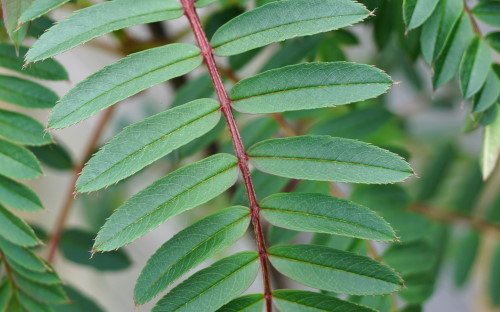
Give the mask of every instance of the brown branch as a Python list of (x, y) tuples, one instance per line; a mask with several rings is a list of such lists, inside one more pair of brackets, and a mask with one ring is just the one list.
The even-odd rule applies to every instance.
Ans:
[(497, 236), (500, 236), (500, 225), (483, 220), (469, 215), (463, 214), (457, 212), (445, 210), (440, 208), (436, 208), (420, 203), (415, 203), (407, 208), (409, 210), (420, 214), (431, 220), (443, 223), (451, 224), (460, 223), (464, 223), (475, 229), (480, 232), (485, 233), (490, 233)]
[(260, 209), (250, 174), (250, 170), (247, 163), (248, 158), (233, 114), (229, 97), (225, 89), (212, 52), (212, 49), (205, 34), (194, 6), (194, 0), (181, 0), (183, 8), (199, 46), (213, 83), (220, 103), (220, 107), (222, 112), (225, 117), (231, 136), (240, 171), (242, 175), (250, 207), (255, 237), (258, 249), (264, 283), (264, 295), (268, 312), (272, 311), (272, 296), (271, 291), (267, 249), (262, 228), (260, 221)]
[(466, 0), (463, 1), (464, 9), (464, 10), (468, 17), (471, 22), (473, 28), (473, 32), (477, 34), (477, 35), (481, 37), (482, 35), (479, 27), (476, 20), (466, 2)]
[(50, 238), (48, 246), (49, 246), (47, 261), (52, 264), (59, 245), (62, 233), (75, 199), (74, 191), (76, 186), (76, 181), (86, 162), (93, 154), (102, 135), (104, 129), (111, 117), (115, 108), (117, 105), (115, 104), (104, 111), (103, 115), (95, 129), (85, 149), (84, 156), (76, 166), (74, 167), (69, 190), (67, 192), (53, 232)]

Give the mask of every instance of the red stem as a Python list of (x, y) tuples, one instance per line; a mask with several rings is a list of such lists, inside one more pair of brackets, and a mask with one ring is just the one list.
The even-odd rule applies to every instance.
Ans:
[(194, 0), (181, 0), (185, 14), (191, 26), (212, 80), (220, 103), (221, 110), (226, 119), (242, 176), (246, 190), (251, 212), (253, 226), (258, 249), (260, 262), (261, 264), (264, 283), (264, 294), (266, 302), (266, 307), (268, 312), (272, 312), (272, 298), (269, 273), (267, 260), (268, 256), (263, 232), (260, 220), (260, 209), (250, 175), (250, 171), (247, 162), (248, 158), (238, 130), (232, 110), (230, 100), (224, 86), (212, 53), (212, 49), (205, 34), (194, 6)]

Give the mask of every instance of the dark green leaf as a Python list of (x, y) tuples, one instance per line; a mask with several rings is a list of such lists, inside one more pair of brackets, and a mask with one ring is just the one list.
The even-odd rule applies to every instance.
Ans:
[(23, 291), (29, 296), (35, 299), (40, 302), (45, 303), (57, 304), (66, 302), (67, 298), (61, 285), (48, 285), (34, 282), (23, 277), (17, 274), (14, 274), (14, 278), (19, 288)]
[(249, 294), (235, 299), (225, 305), (216, 311), (218, 312), (262, 312), (264, 305), (264, 296), (261, 294)]
[[(100, 3), (78, 11), (74, 13), (64, 20), (54, 26), (47, 32), (42, 35), (35, 43), (26, 56), (27, 62), (32, 62), (39, 61), (63, 52), (97, 37), (116, 30), (136, 25), (178, 18), (183, 14), (180, 3), (173, 0), (142, 0), (138, 2), (134, 0), (115, 0), (115, 1)], [(164, 53), (159, 59), (165, 59), (169, 53)], [(143, 62), (142, 66), (149, 65)], [(129, 8), (133, 6), (133, 11)]]
[[(19, 55), (18, 55), (14, 46), (7, 44), (0, 44), (0, 66), (23, 74), (42, 79), (51, 80), (63, 80), (68, 79), (68, 75), (63, 66), (54, 60), (50, 59), (27, 66), (23, 68), (24, 64), (24, 57), (29, 48), (23, 47), (24, 46), (19, 47)], [(33, 2), (37, 3), (38, 1)]]
[(404, 160), (397, 155), (366, 143), (347, 139), (324, 136), (301, 136), (291, 138), (266, 140), (251, 147), (248, 151), (252, 164), (259, 170), (275, 175), (298, 179), (360, 183), (385, 183), (398, 182), (404, 180), (413, 174), (412, 170)]
[(379, 216), (369, 209), (363, 206), (347, 200), (325, 195), (314, 193), (283, 193), (269, 196), (261, 202), (262, 215), (273, 225), (293, 230), (304, 232), (313, 232), (326, 233), (382, 241), (391, 241), (395, 239), (395, 234), (391, 227)]
[(39, 244), (40, 242), (33, 231), (23, 220), (16, 216), (4, 207), (0, 205), (0, 236), (17, 245), (24, 246), (34, 246)]
[(176, 287), (160, 300), (152, 311), (156, 312), (179, 311), (215, 311), (247, 289), (255, 279), (259, 265), (257, 252), (242, 252), (218, 261), (210, 266), (196, 273)]
[(45, 128), (40, 122), (26, 115), (15, 112), (0, 109), (0, 137), (2, 137), (13, 142), (25, 145), (44, 145), (52, 142), (52, 137), (44, 132)]
[(207, 132), (216, 126), (219, 121), (221, 115), (218, 102), (211, 99), (201, 99), (163, 112), (145, 119), (126, 128), (93, 156), (84, 168), (77, 182), (76, 189), (80, 192), (87, 192), (94, 191), (113, 184), (135, 173), (148, 165)]
[(41, 162), (46, 165), (54, 169), (63, 170), (70, 170), (74, 168), (73, 161), (69, 153), (61, 144), (57, 143), (58, 144), (54, 143), (41, 146), (32, 146), (28, 148), (37, 158)]
[(455, 285), (459, 287), (464, 286), (468, 279), (474, 265), (478, 251), (480, 243), (480, 237), (478, 233), (473, 230), (468, 230), (459, 240), (458, 248), (455, 254), (455, 260), (454, 277)]
[(219, 28), (212, 38), (211, 43), (216, 54), (226, 56), (237, 54), (273, 43), (299, 36), (305, 36), (340, 28), (359, 22), (369, 15), (368, 10), (361, 4), (348, 0), (295, 0), (293, 1), (279, 1), (271, 3), (240, 15)]
[(494, 32), (488, 33), (485, 37), (485, 39), (493, 49), (500, 53), (500, 31), (496, 32)]
[(222, 210), (197, 222), (181, 231), (163, 245), (151, 256), (138, 279), (135, 287), (134, 296), (136, 303), (143, 304), (152, 299), (172, 283), (197, 265), (208, 258), (215, 253), (232, 244), (244, 234), (250, 222), (250, 213), (249, 208), (238, 206)]
[(0, 100), (23, 107), (30, 108), (40, 108), (38, 109), (52, 108), (58, 99), (58, 97), (54, 92), (47, 88), (34, 82), (16, 77), (0, 75)]
[(15, 181), (2, 176), (0, 176), (0, 202), (10, 207), (18, 210), (27, 211), (38, 211), (43, 209), (42, 202), (34, 192), (26, 186)]
[(53, 306), (54, 310), (58, 312), (104, 312), (105, 310), (98, 305), (90, 298), (84, 295), (74, 288), (70, 286), (64, 286), (64, 289), (68, 297), (70, 302), (62, 305), (57, 305)]
[[(62, 98), (54, 108), (49, 119), (49, 128), (64, 128), (86, 119), (106, 108), (141, 91), (165, 81), (185, 74), (200, 66), (201, 58), (199, 49), (191, 45), (180, 43), (175, 43), (135, 53), (128, 56), (115, 63), (108, 66), (95, 73), (79, 83)], [(121, 1), (106, 2), (102, 4), (109, 4)], [(167, 0), (161, 3), (169, 3)], [(144, 3), (149, 1), (140, 1)]]
[(314, 54), (316, 49), (320, 42), (323, 36), (319, 35), (302, 38), (298, 38), (290, 41), (284, 44), (263, 66), (259, 71), (262, 72), (273, 69), (279, 68), (284, 66), (296, 64)]
[(408, 244), (397, 244), (391, 245), (388, 249), (384, 251), (382, 258), (386, 264), (392, 267), (404, 277), (408, 275), (413, 274), (432, 271), (434, 268), (437, 261), (435, 251), (426, 241), (416, 241)]
[(402, 280), (392, 269), (370, 258), (353, 253), (342, 251), (327, 247), (312, 245), (281, 245), (272, 247), (268, 251), (270, 260), (274, 267), (283, 274), (307, 286), (340, 293), (359, 295), (374, 295), (391, 293), (401, 288)]
[(335, 62), (333, 63), (308, 63), (288, 66), (283, 68), (271, 70), (243, 80), (236, 84), (230, 92), (230, 97), (233, 102), (233, 107), (242, 113), (270, 113), (326, 107), (332, 107), (338, 105), (342, 105), (375, 97), (386, 92), (393, 83), (389, 76), (377, 68), (367, 65), (343, 62)]
[(98, 251), (109, 251), (120, 247), (143, 235), (172, 217), (206, 202), (223, 192), (235, 183), (238, 176), (237, 159), (233, 156), (226, 154), (218, 154), (179, 169), (162, 178), (134, 196), (118, 209), (109, 219), (98, 234), (93, 248)]
[(500, 245), (497, 245), (496, 249), (493, 256), (491, 264), (491, 270), (489, 276), (488, 284), (488, 288), (489, 296), (493, 306), (497, 307), (500, 306)]
[(202, 98), (209, 98), (215, 93), (211, 78), (208, 74), (204, 74), (191, 80), (183, 85), (176, 93), (175, 97), (170, 107), (174, 107)]
[(495, 0), (491, 0), (487, 1), (482, 1), (477, 4), (472, 10), (473, 15), (478, 18), (482, 21), (488, 24), (496, 27), (500, 27), (500, 3)]
[(485, 42), (477, 36), (472, 39), (467, 48), (461, 62), (459, 71), (460, 85), (464, 98), (468, 98), (470, 97), (480, 90), (486, 80), (488, 73), (490, 70), (492, 58), (489, 48)]
[(280, 311), (295, 312), (322, 312), (320, 311), (329, 312), (375, 312), (375, 310), (350, 302), (341, 300), (335, 297), (309, 291), (295, 290), (278, 290), (273, 292), (274, 302)]

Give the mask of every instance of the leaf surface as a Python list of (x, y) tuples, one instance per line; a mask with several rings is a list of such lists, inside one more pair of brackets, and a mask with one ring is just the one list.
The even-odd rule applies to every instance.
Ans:
[(62, 65), (56, 61), (51, 59), (29, 65), (23, 68), (24, 64), (24, 56), (29, 49), (23, 46), (19, 47), (18, 56), (14, 46), (13, 45), (2, 43), (4, 44), (0, 44), (0, 66), (20, 73), (26, 75), (47, 80), (64, 80), (68, 79), (68, 74)]
[(66, 302), (67, 298), (61, 285), (48, 285), (34, 282), (21, 276), (17, 274), (14, 274), (14, 278), (17, 284), (27, 295), (36, 300), (43, 303), (57, 304)]
[[(39, 283), (49, 285), (56, 284), (60, 284), (61, 281), (57, 274), (52, 269), (40, 272), (27, 269), (15, 262), (10, 259), (8, 259), (11, 267), (13, 271), (27, 279)], [(48, 267), (50, 266), (46, 264)]]
[(268, 250), (270, 260), (273, 266), (283, 274), (307, 286), (339, 293), (357, 295), (375, 295), (386, 294), (399, 290), (402, 285), (402, 280), (392, 269), (370, 258), (353, 253), (315, 245), (279, 245), (272, 247)]
[(237, 159), (233, 156), (226, 154), (217, 154), (181, 168), (169, 174), (135, 195), (115, 211), (98, 234), (93, 248), (98, 251), (109, 251), (120, 247), (143, 235), (172, 217), (204, 203), (220, 194), (234, 184), (238, 176)]
[(200, 50), (196, 47), (188, 44), (176, 43), (135, 53), (128, 56), (115, 63), (110, 65), (95, 73), (79, 83), (62, 98), (55, 107), (49, 119), (49, 128), (64, 128), (86, 119), (104, 109), (141, 91), (175, 77), (183, 75), (191, 71), (200, 65), (201, 61)]
[(76, 184), (77, 192), (88, 192), (97, 190), (115, 183), (133, 174), (176, 149), (201, 136), (216, 126), (219, 121), (221, 115), (218, 102), (211, 99), (201, 99), (160, 113), (145, 119), (126, 128), (94, 155), (84, 168)]
[(491, 66), (492, 56), (488, 46), (484, 41), (477, 36), (475, 36), (470, 42), (466, 50), (461, 62), (459, 71), (460, 85), (464, 98), (468, 98), (478, 92), (485, 82)]
[(473, 15), (478, 18), (485, 23), (496, 27), (500, 27), (500, 3), (497, 1), (489, 0), (487, 1), (482, 1), (477, 4), (472, 10)]
[(345, 62), (335, 62), (331, 63), (307, 63), (287, 66), (282, 68), (271, 70), (243, 80), (236, 84), (230, 92), (230, 97), (236, 110), (246, 113), (270, 113), (327, 107), (342, 105), (375, 97), (386, 92), (393, 82), (384, 72), (372, 66)]
[(17, 0), (13, 1), (9, 0), (1, 0), (2, 8), (2, 16), (4, 24), (5, 29), (7, 33), (11, 39), (14, 43), (16, 47), (19, 47), (24, 38), (26, 34), (28, 29), (27, 25), (17, 28), (19, 18), (24, 11), (29, 7), (34, 0)]
[(214, 51), (217, 55), (226, 56), (237, 54), (273, 43), (300, 36), (306, 36), (341, 28), (359, 22), (368, 16), (369, 12), (362, 4), (348, 0), (295, 0), (293, 1), (277, 1), (242, 14), (223, 25), (214, 35), (211, 41)]
[(37, 177), (42, 174), (42, 170), (38, 161), (32, 153), (26, 149), (22, 147), (4, 140), (0, 140), (0, 174), (11, 178), (20, 179), (29, 179)]
[(388, 183), (402, 181), (414, 174), (408, 164), (398, 155), (366, 143), (348, 139), (325, 136), (297, 136), (299, 137), (267, 140), (254, 145), (248, 151), (251, 163), (259, 170), (275, 175), (298, 179), (358, 183)]
[(350, 302), (341, 300), (335, 297), (319, 293), (309, 291), (297, 290), (288, 290), (278, 290), (273, 292), (274, 302), (280, 311), (295, 312), (322, 312), (320, 311), (329, 312), (376, 312), (373, 309)]
[[(132, 26), (178, 18), (183, 14), (180, 3), (173, 0), (143, 0), (139, 1), (131, 0), (115, 0), (94, 5), (76, 12), (71, 15), (66, 19), (53, 26), (36, 41), (26, 56), (26, 61), (29, 63), (42, 60), (63, 52), (97, 37), (116, 30)], [(134, 8), (132, 11), (130, 7)]]
[(35, 119), (20, 113), (0, 109), (0, 136), (13, 142), (25, 145), (44, 145), (52, 142), (51, 136), (44, 133), (45, 127)]
[(32, 229), (21, 219), (8, 210), (4, 207), (0, 205), (0, 235), (7, 240), (15, 244), (22, 246), (34, 246), (40, 243)]
[(262, 312), (264, 305), (264, 298), (263, 294), (250, 294), (243, 296), (239, 297), (233, 300), (216, 311), (218, 312)]
[(490, 69), (484, 85), (480, 91), (476, 95), (474, 98), (474, 108), (473, 112), (477, 113), (485, 111), (491, 107), (500, 100), (500, 79), (494, 69)]
[(200, 263), (215, 253), (232, 244), (242, 236), (248, 227), (250, 220), (250, 212), (248, 208), (239, 206), (222, 210), (199, 221), (184, 229), (160, 247), (151, 257), (142, 271), (137, 281), (134, 293), (136, 303), (142, 304), (152, 299), (176, 280)]
[(42, 202), (34, 192), (26, 186), (15, 181), (2, 176), (0, 176), (0, 202), (7, 206), (8, 206), (17, 210), (26, 211), (38, 211), (43, 209)]
[[(480, 161), (482, 174), (484, 180), (486, 180), (492, 173), (496, 165), (499, 158), (500, 152), (500, 114), (497, 114), (495, 120), (484, 128), (483, 142)], [(498, 108), (500, 104), (496, 104)]]
[(74, 164), (70, 154), (61, 144), (56, 143), (52, 143), (41, 146), (30, 146), (29, 149), (37, 158), (40, 162), (54, 169), (63, 170), (70, 170), (74, 168)]
[(196, 273), (190, 277), (171, 291), (159, 301), (152, 311), (155, 312), (186, 311), (215, 311), (247, 289), (255, 279), (259, 265), (257, 252), (248, 251), (250, 252), (243, 252), (227, 257)]
[(485, 35), (485, 39), (493, 49), (500, 53), (500, 31), (496, 31), (498, 32), (491, 32)]
[(408, 30), (416, 28), (422, 25), (431, 15), (439, 1), (437, 0), (403, 0), (403, 16), (406, 26)]
[(282, 193), (269, 196), (261, 202), (262, 215), (273, 225), (297, 231), (325, 233), (347, 236), (380, 241), (391, 241), (395, 239), (395, 233), (387, 222), (371, 210), (363, 206), (347, 200), (321, 194), (313, 193)]
[(19, 246), (12, 243), (0, 236), (0, 248), (2, 252), (8, 259), (8, 261), (17, 263), (18, 265), (23, 267), (29, 270), (39, 272), (43, 272), (49, 269), (49, 266), (47, 265), (34, 254), (30, 249)]
[(19, 19), (19, 24), (23, 24), (39, 17), (60, 6), (68, 2), (70, 0), (36, 0), (22, 13)]
[(16, 77), (0, 75), (0, 100), (23, 107), (30, 108), (37, 108), (39, 109), (52, 108), (58, 99), (58, 96), (51, 90), (37, 83)]

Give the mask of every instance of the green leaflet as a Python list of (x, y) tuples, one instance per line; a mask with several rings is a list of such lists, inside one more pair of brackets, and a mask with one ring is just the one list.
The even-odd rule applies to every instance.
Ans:
[(463, 236), (459, 238), (458, 248), (455, 253), (454, 281), (456, 286), (460, 287), (464, 286), (468, 279), (474, 265), (477, 256), (481, 238), (479, 234), (474, 230), (468, 230)]
[(39, 162), (31, 152), (22, 147), (4, 140), (0, 140), (0, 174), (11, 178), (20, 179), (28, 179), (40, 176), (42, 172)]
[(9, 283), (7, 279), (4, 279), (0, 284), (0, 311), (6, 311), (8, 306), (9, 300), (12, 295), (12, 287), (10, 283)]
[(31, 22), (28, 31), (28, 35), (34, 37), (34, 38), (38, 38), (51, 27), (56, 23), (55, 21), (46, 16), (41, 16)]
[(201, 99), (160, 113), (145, 119), (126, 128), (107, 144), (97, 153), (92, 157), (83, 170), (76, 185), (77, 192), (88, 192), (97, 190), (115, 183), (135, 173), (148, 165), (207, 132), (216, 126), (219, 121), (221, 115), (218, 102), (211, 99)]
[(300, 290), (278, 290), (273, 292), (274, 303), (281, 311), (294, 312), (322, 312), (320, 311), (329, 312), (376, 312), (373, 309), (350, 302), (341, 300), (335, 297), (320, 293)]
[(399, 290), (402, 285), (402, 280), (392, 269), (370, 258), (353, 253), (315, 245), (278, 245), (268, 249), (269, 259), (274, 267), (283, 274), (307, 286), (324, 290), (332, 291), (337, 293), (359, 295), (371, 295), (386, 294)]
[(109, 251), (120, 247), (143, 235), (172, 217), (204, 203), (222, 193), (235, 183), (238, 175), (237, 160), (234, 156), (226, 154), (217, 154), (174, 171), (135, 195), (115, 211), (98, 234), (94, 246), (94, 251)]
[(359, 101), (375, 97), (386, 92), (393, 82), (384, 72), (372, 66), (345, 62), (334, 62), (332, 63), (309, 63), (294, 65), (268, 71), (243, 80), (236, 84), (230, 92), (230, 97), (236, 110), (246, 113), (270, 113), (335, 106)]
[(233, 300), (216, 311), (218, 312), (262, 312), (264, 305), (264, 298), (263, 294), (250, 294), (243, 296), (239, 297)]
[(326, 119), (312, 126), (308, 134), (318, 134), (322, 135), (326, 134), (332, 136), (355, 139), (361, 139), (369, 136), (374, 133), (392, 119), (393, 115), (385, 109), (378, 107), (372, 107), (370, 108), (357, 110), (332, 118)]
[(423, 26), (420, 39), (422, 53), (426, 61), (431, 64), (440, 56), (451, 35), (454, 26), (459, 19), (463, 11), (463, 2), (460, 0), (440, 0), (436, 8), (431, 16)]
[(423, 303), (433, 294), (435, 285), (436, 274), (433, 272), (426, 272), (424, 273), (420, 273), (413, 275), (409, 275), (404, 277), (405, 283), (406, 288), (403, 289), (397, 294), (407, 302), (411, 304)]
[(482, 1), (477, 4), (472, 10), (473, 15), (478, 18), (485, 23), (496, 27), (500, 27), (500, 2), (492, 0)]
[(7, 206), (18, 210), (25, 211), (36, 211), (43, 210), (42, 202), (34, 192), (26, 186), (15, 181), (2, 176), (0, 176), (0, 202)]
[(273, 225), (298, 231), (325, 233), (382, 241), (391, 241), (395, 239), (395, 233), (387, 222), (371, 210), (363, 206), (347, 200), (321, 194), (313, 193), (282, 193), (272, 195), (268, 197), (261, 202), (262, 215)]
[(427, 163), (420, 173), (420, 186), (417, 194), (416, 195), (416, 199), (421, 202), (426, 202), (434, 198), (439, 192), (446, 176), (449, 172), (457, 153), (456, 148), (451, 144), (444, 144), (440, 143), (432, 149), (432, 154), (427, 158)]
[(26, 310), (26, 311), (47, 312), (54, 312), (54, 310), (48, 304), (44, 303), (42, 303), (32, 298), (21, 291), (20, 291), (16, 293), (16, 295), (20, 303)]
[[(23, 68), (24, 64), (24, 57), (29, 48), (23, 46), (19, 47), (19, 55), (17, 55), (15, 47), (11, 45), (3, 43), (4, 44), (0, 44), (0, 66), (23, 74), (42, 79), (51, 80), (63, 80), (68, 79), (68, 74), (62, 65), (57, 62), (57, 61), (50, 59), (27, 66)], [(35, 1), (36, 4), (39, 1)]]
[(436, 7), (439, 0), (403, 0), (403, 16), (407, 29), (410, 30), (418, 27), (422, 25), (431, 15)]
[(37, 257), (30, 249), (21, 247), (10, 242), (6, 240), (0, 236), (0, 248), (3, 254), (8, 258), (7, 260), (12, 263), (13, 262), (26, 269), (33, 271), (39, 272), (43, 272), (49, 269), (50, 267)]
[(195, 6), (198, 8), (202, 8), (207, 6), (213, 3), (217, 2), (217, 0), (195, 0)]
[[(132, 54), (115, 63), (110, 65), (95, 73), (79, 83), (62, 98), (55, 107), (49, 119), (49, 128), (64, 128), (86, 119), (104, 109), (141, 91), (175, 77), (183, 75), (191, 71), (200, 65), (202, 58), (197, 47), (181, 43), (176, 43)], [(112, 1), (103, 4), (118, 2)]]
[(480, 91), (476, 95), (474, 98), (474, 107), (473, 112), (475, 113), (482, 112), (488, 109), (496, 103), (497, 103), (500, 97), (500, 79), (493, 69), (491, 68), (488, 74), (484, 85)]
[(19, 19), (19, 24), (23, 24), (41, 16), (58, 7), (68, 2), (70, 0), (36, 0), (22, 13)]
[(406, 244), (394, 244), (384, 251), (382, 258), (386, 264), (392, 267), (402, 275), (403, 277), (407, 275), (421, 273), (430, 271), (434, 269), (436, 262), (436, 252), (428, 242), (421, 240)]
[(29, 27), (26, 24), (18, 29), (18, 20), (21, 15), (31, 4), (35, 0), (18, 0), (14, 1), (8, 0), (1, 0), (3, 15), (3, 20), (7, 33), (14, 43), (16, 47), (19, 47), (25, 36)]
[(14, 278), (18, 286), (28, 295), (32, 298), (38, 301), (43, 303), (58, 304), (66, 302), (67, 298), (61, 285), (48, 285), (34, 282), (23, 277), (17, 274), (14, 274)]
[(358, 183), (388, 183), (402, 181), (414, 174), (408, 164), (398, 155), (363, 142), (348, 139), (325, 136), (315, 136), (311, 135), (280, 139), (271, 139), (255, 144), (248, 151), (251, 163), (259, 170), (275, 175), (298, 179)]
[(233, 19), (219, 28), (212, 38), (211, 44), (214, 48), (214, 54), (225, 56), (237, 54), (273, 43), (300, 36), (305, 36), (349, 26), (366, 18), (369, 14), (368, 10), (361, 4), (350, 0), (292, 0), (288, 1), (277, 1), (242, 14)]
[(21, 219), (16, 216), (4, 207), (0, 205), (0, 236), (13, 243), (17, 245), (24, 246), (34, 246), (40, 243), (32, 229)]
[(493, 49), (500, 53), (500, 31), (496, 31), (498, 32), (491, 32), (487, 34), (486, 33), (485, 39)]
[[(484, 127), (484, 131), (482, 148), (480, 160), (482, 174), (484, 181), (490, 176), (493, 171), (495, 167), (500, 154), (500, 114), (498, 114), (495, 119), (492, 123)], [(498, 108), (500, 104), (496, 104)]]
[(491, 270), (489, 276), (488, 286), (488, 290), (489, 296), (491, 301), (494, 306), (500, 306), (500, 249), (500, 245), (497, 245), (496, 249), (495, 249), (491, 263)]
[(259, 265), (257, 252), (248, 251), (250, 252), (242, 252), (225, 258), (194, 274), (163, 297), (157, 304), (152, 311), (155, 312), (186, 311), (215, 311), (247, 289), (255, 279)]
[(131, 265), (131, 261), (124, 250), (119, 250), (103, 253), (96, 254), (90, 257), (90, 253), (93, 243), (94, 234), (80, 229), (68, 229), (63, 232), (60, 244), (60, 248), (65, 258), (75, 263), (91, 267), (100, 271), (117, 271), (126, 269)]
[(52, 108), (58, 99), (58, 97), (54, 92), (49, 89), (31, 81), (11, 76), (0, 75), (0, 100), (23, 107), (30, 108), (40, 108), (38, 109)]
[[(173, 0), (143, 0), (139, 1), (131, 0), (115, 0), (108, 2), (100, 3), (78, 11), (74, 13), (67, 18), (52, 27), (40, 37), (31, 48), (26, 56), (26, 61), (29, 63), (42, 60), (63, 52), (97, 37), (116, 30), (136, 25), (178, 18), (183, 14), (180, 3)], [(166, 52), (162, 56), (163, 59), (170, 54)], [(147, 62), (141, 66), (149, 65)]]
[(44, 133), (45, 127), (36, 120), (23, 114), (0, 109), (0, 136), (16, 143), (27, 145), (44, 145), (52, 142), (50, 135)]
[(50, 167), (54, 169), (63, 170), (69, 170), (74, 168), (73, 161), (68, 151), (60, 144), (54, 143), (41, 146), (30, 146), (29, 149), (37, 158), (41, 163)]
[(39, 283), (49, 285), (55, 284), (59, 284), (62, 282), (58, 276), (52, 269), (40, 272), (35, 271), (27, 269), (15, 262), (8, 258), (9, 264), (13, 270), (18, 274), (27, 279)]
[(248, 227), (250, 220), (250, 212), (248, 208), (240, 206), (236, 206), (222, 210), (199, 221), (184, 229), (160, 247), (151, 257), (142, 271), (137, 281), (134, 292), (135, 303), (142, 304), (152, 299), (184, 274), (208, 258), (215, 253), (232, 244), (242, 236)]
[(477, 36), (475, 36), (470, 42), (466, 50), (461, 62), (459, 71), (460, 85), (464, 98), (468, 98), (470, 97), (480, 90), (486, 80), (488, 73), (490, 70), (492, 60), (492, 56), (488, 46), (484, 41)]
[(66, 292), (69, 299), (69, 302), (61, 305), (57, 305), (53, 306), (53, 309), (58, 312), (91, 312), (89, 311), (96, 312), (105, 312), (105, 310), (96, 303), (90, 298), (86, 296), (81, 293), (76, 289), (68, 285), (64, 285), (64, 291)]
[(436, 60), (434, 64), (434, 73), (432, 78), (434, 87), (437, 88), (443, 85), (454, 77), (459, 68), (462, 57), (469, 43), (474, 37), (471, 22), (467, 14), (462, 13), (462, 16), (456, 24), (442, 53)]

